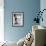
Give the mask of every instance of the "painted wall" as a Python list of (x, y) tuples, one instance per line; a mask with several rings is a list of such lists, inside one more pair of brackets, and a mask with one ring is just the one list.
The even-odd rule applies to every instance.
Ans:
[[(46, 10), (43, 12), (42, 18), (43, 16), (43, 23), (41, 20), (40, 25), (41, 25), (46, 27), (46, 19), (45, 21), (46, 17)], [(41, 11), (44, 9), (46, 9), (46, 4), (46, 0), (41, 0), (40, 3), (40, 7)]]
[[(4, 2), (4, 37), (5, 35), (4, 39), (8, 41), (17, 41), (21, 38), (25, 36), (30, 30), (31, 32), (32, 26), (32, 21), (35, 16), (36, 18), (36, 14), (35, 13), (39, 11), (40, 7), (40, 0), (4, 0), (5, 4)], [(16, 11), (24, 12), (24, 27), (12, 27), (12, 13), (13, 11), (17, 12)]]

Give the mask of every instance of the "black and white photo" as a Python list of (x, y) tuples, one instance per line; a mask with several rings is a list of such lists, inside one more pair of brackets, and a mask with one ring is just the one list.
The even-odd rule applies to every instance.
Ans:
[(13, 12), (12, 15), (12, 26), (23, 26), (24, 22), (24, 12)]

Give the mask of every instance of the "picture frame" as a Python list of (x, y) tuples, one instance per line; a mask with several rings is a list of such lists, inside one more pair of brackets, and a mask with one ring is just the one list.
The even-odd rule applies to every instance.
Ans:
[(23, 27), (24, 25), (24, 12), (12, 12), (12, 27)]

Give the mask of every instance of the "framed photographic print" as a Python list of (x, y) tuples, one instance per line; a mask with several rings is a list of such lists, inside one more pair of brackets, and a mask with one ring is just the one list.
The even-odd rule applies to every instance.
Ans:
[(12, 26), (14, 27), (18, 26), (16, 27), (23, 26), (24, 26), (24, 12), (12, 12)]

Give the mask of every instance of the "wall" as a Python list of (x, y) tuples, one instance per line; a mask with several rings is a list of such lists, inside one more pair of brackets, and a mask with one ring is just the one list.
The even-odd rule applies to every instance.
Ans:
[[(17, 41), (21, 38), (25, 36), (30, 30), (31, 32), (32, 26), (32, 21), (34, 17), (36, 17), (35, 11), (36, 12), (38, 12), (40, 8), (40, 0), (4, 0), (4, 37), (5, 35), (4, 39), (8, 41)], [(14, 10), (15, 12), (18, 11), (24, 12), (24, 27), (12, 27), (12, 13)]]
[[(43, 12), (42, 18), (43, 16), (43, 23), (41, 20), (40, 25), (41, 25), (46, 27), (46, 19), (45, 21), (46, 17), (46, 10)], [(40, 7), (41, 11), (44, 9), (46, 9), (46, 4), (46, 0), (41, 0), (40, 3)]]

